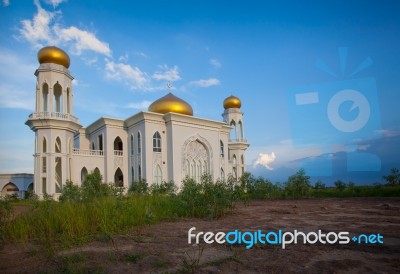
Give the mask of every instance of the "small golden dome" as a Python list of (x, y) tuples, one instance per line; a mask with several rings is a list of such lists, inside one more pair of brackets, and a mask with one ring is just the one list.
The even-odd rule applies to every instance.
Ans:
[(175, 96), (171, 93), (170, 93), (165, 96), (155, 101), (149, 106), (148, 110), (152, 112), (162, 113), (163, 114), (171, 112), (187, 115), (193, 116), (193, 109), (188, 103), (181, 99)]
[(67, 53), (61, 49), (54, 46), (49, 46), (41, 49), (38, 53), (38, 60), (40, 64), (47, 63), (53, 63), (57, 64), (62, 65), (67, 68), (69, 68), (70, 64), (70, 59)]
[(233, 108), (240, 108), (241, 106), (241, 100), (233, 95), (226, 98), (223, 103), (224, 109)]

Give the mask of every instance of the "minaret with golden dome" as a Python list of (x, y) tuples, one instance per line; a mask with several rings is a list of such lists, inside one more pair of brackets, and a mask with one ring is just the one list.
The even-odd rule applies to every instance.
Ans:
[(34, 74), (37, 78), (36, 91), (36, 104), (35, 111), (29, 117), (26, 123), (35, 133), (34, 176), (34, 189), (36, 194), (41, 198), (46, 193), (52, 194), (57, 200), (66, 181), (71, 180), (72, 156), (72, 151), (74, 139), (74, 135), (81, 127), (77, 119), (73, 114), (73, 105), (72, 82), (73, 78), (69, 71), (70, 59), (67, 53), (61, 49), (54, 46), (41, 48), (38, 53), (38, 61), (40, 65)]
[(227, 97), (223, 102), (224, 111), (222, 115), (224, 122), (230, 126), (231, 126), (231, 132), (228, 145), (228, 154), (229, 160), (232, 164), (232, 176), (237, 179), (241, 177), (245, 171), (245, 152), (249, 146), (245, 138), (244, 133), (243, 113), (241, 110), (241, 101), (238, 97), (232, 96)]

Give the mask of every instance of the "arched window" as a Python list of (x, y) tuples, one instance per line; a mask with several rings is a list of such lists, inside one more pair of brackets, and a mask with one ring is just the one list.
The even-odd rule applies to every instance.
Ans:
[(220, 140), (220, 156), (223, 157), (224, 157), (224, 142), (223, 144), (222, 140)]
[(235, 121), (232, 120), (230, 124), (231, 128), (230, 134), (230, 138), (231, 140), (236, 139), (237, 139), (236, 134), (236, 125)]
[(61, 153), (61, 141), (60, 137), (58, 137), (56, 138), (55, 147), (55, 152), (57, 153)]
[(153, 138), (153, 152), (161, 152), (161, 137), (158, 131), (154, 133)]
[(233, 155), (233, 165), (236, 165), (237, 164), (237, 160), (236, 155)]
[(241, 164), (244, 165), (244, 157), (245, 156), (241, 155)]
[(224, 180), (225, 179), (225, 175), (224, 170), (225, 169), (221, 168), (221, 173), (220, 177), (221, 175), (221, 180)]
[(134, 176), (134, 168), (132, 165), (131, 170), (131, 182), (134, 182), (135, 181)]
[(42, 93), (43, 110), (45, 112), (49, 111), (48, 110), (48, 95), (49, 93), (48, 88), (48, 84), (46, 83), (43, 84)]
[(114, 155), (118, 156), (122, 156), (123, 154), (123, 144), (121, 139), (119, 136), (115, 138), (114, 143)]
[(93, 151), (94, 149), (95, 151), (95, 144), (93, 140), (92, 142), (92, 147), (91, 145)]
[(243, 133), (243, 128), (242, 121), (238, 121), (240, 122), (238, 124), (239, 128), (238, 131), (239, 129), (238, 135), (239, 133), (239, 139), (243, 139), (244, 138)]
[(43, 137), (42, 146), (42, 152), (45, 153), (47, 152), (47, 142), (45, 137)]
[(162, 182), (162, 171), (160, 165), (156, 164), (158, 165), (154, 166), (153, 171), (153, 183), (157, 184), (161, 184)]
[(83, 167), (81, 171), (81, 182), (82, 184), (85, 180), (88, 174), (88, 172), (86, 168), (87, 167)]
[(140, 164), (138, 167), (138, 177), (139, 181), (142, 179), (141, 166)]
[(96, 167), (94, 170), (94, 173), (99, 173), (97, 174), (101, 175), (99, 168)]
[(138, 132), (137, 139), (137, 149), (139, 155), (141, 152), (141, 136), (140, 132)]
[(117, 169), (114, 176), (114, 180), (115, 186), (119, 187), (123, 187), (123, 182), (124, 182), (123, 178), (123, 174), (120, 168), (117, 168)]
[(54, 94), (54, 112), (62, 112), (62, 89), (61, 85), (57, 82), (54, 86), (53, 90)]
[(130, 138), (131, 146), (131, 155), (135, 154), (134, 153), (134, 138), (132, 134), (131, 136), (131, 140)]
[(67, 113), (70, 114), (71, 110), (70, 101), (70, 90), (71, 89), (67, 88), (67, 98), (66, 96), (67, 103), (67, 107), (66, 105), (67, 109)]

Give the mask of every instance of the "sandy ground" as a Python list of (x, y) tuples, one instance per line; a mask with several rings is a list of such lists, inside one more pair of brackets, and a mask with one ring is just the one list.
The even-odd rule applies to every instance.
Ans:
[[(400, 273), (400, 198), (353, 198), (351, 199), (317, 199), (305, 200), (253, 201), (246, 207), (240, 202), (233, 214), (216, 220), (190, 219), (173, 222), (166, 222), (133, 230), (129, 235), (123, 235), (86, 244), (80, 247), (56, 252), (54, 257), (45, 256), (50, 252), (32, 244), (17, 244), (3, 246), (0, 252), (0, 273), (57, 273), (61, 272), (78, 273), (96, 272), (101, 273), (260, 273)], [(345, 245), (304, 244), (290, 245), (284, 249), (279, 245), (265, 245), (259, 244), (248, 250), (244, 245), (214, 244), (188, 245), (188, 230), (195, 226), (197, 231), (226, 232), (236, 229), (244, 231), (275, 231), (279, 229), (286, 231), (296, 230), (307, 232), (321, 230), (325, 232), (349, 231), (352, 235), (379, 233), (383, 236), (383, 244), (361, 244), (351, 242)]]

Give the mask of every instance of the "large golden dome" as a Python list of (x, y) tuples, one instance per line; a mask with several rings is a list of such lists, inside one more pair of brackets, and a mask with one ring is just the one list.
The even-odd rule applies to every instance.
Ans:
[(223, 103), (224, 109), (233, 108), (240, 108), (241, 106), (241, 100), (233, 95), (226, 98)]
[(148, 110), (152, 112), (162, 113), (163, 114), (171, 112), (187, 115), (193, 116), (193, 109), (188, 103), (181, 99), (175, 96), (171, 93), (170, 93), (165, 96), (155, 101), (149, 106)]
[(38, 60), (40, 64), (45, 63), (53, 63), (57, 64), (62, 65), (67, 68), (69, 68), (70, 64), (70, 59), (67, 53), (61, 49), (54, 46), (49, 46), (41, 49), (38, 53)]

